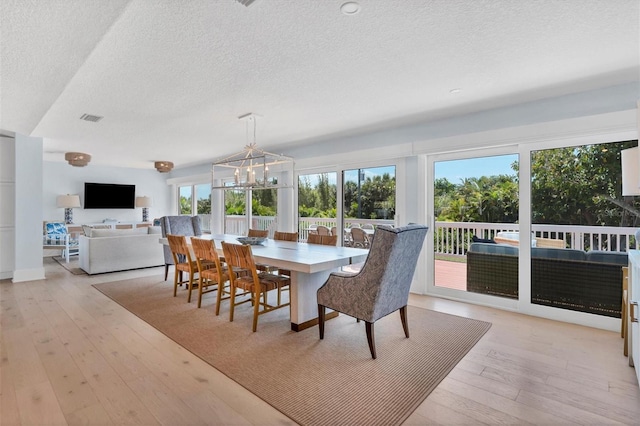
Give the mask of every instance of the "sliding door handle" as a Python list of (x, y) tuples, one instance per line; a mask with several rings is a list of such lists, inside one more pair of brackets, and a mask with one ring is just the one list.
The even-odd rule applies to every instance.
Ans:
[(629, 304), (629, 314), (631, 322), (639, 322), (638, 318), (636, 315), (635, 308), (638, 306), (639, 302), (637, 301), (630, 301)]

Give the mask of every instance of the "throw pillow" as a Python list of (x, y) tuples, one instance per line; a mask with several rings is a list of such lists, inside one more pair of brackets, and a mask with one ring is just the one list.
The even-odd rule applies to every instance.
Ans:
[(487, 243), (496, 244), (496, 242), (492, 239), (486, 239), (480, 238), (475, 235), (472, 236), (472, 241), (474, 242)]

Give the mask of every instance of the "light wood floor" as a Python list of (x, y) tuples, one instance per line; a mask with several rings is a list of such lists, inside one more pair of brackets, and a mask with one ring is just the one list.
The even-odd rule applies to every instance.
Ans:
[[(92, 276), (72, 275), (51, 259), (45, 259), (48, 280), (25, 283), (0, 282), (1, 320), (1, 392), (0, 425), (93, 424), (155, 424), (176, 425), (199, 424), (293, 424), (286, 417), (91, 287), (95, 283), (163, 273), (161, 268)], [(404, 424), (429, 424), (640, 424), (640, 392), (634, 374), (622, 352), (622, 340), (619, 334), (440, 299), (411, 295), (411, 304), (444, 312), (493, 322), (492, 328)]]

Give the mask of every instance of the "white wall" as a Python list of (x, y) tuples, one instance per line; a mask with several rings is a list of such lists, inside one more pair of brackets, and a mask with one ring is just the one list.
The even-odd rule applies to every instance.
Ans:
[[(152, 198), (153, 206), (149, 208), (149, 220), (171, 214), (171, 189), (166, 182), (166, 176), (154, 170), (147, 170), (89, 165), (85, 167), (73, 167), (65, 162), (43, 162), (43, 169), (44, 183), (42, 195), (42, 221), (64, 220), (64, 208), (56, 208), (56, 196), (66, 194), (80, 194), (81, 205), (84, 205), (84, 182), (124, 184), (134, 184), (136, 188), (136, 196), (148, 196)], [(142, 209), (94, 209), (74, 208), (73, 213), (73, 222), (77, 224), (101, 222), (107, 218), (112, 218), (122, 222), (140, 222), (142, 218)]]
[(15, 142), (14, 138), (0, 136), (0, 279), (12, 278), (13, 272), (15, 255), (14, 250), (15, 222), (15, 212), (14, 208), (15, 200)]

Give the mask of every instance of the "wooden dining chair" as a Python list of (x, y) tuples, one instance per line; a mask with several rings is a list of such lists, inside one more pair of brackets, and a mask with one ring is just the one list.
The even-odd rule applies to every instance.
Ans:
[(229, 279), (228, 270), (222, 263), (212, 240), (208, 240), (197, 238), (191, 238), (192, 247), (198, 268), (198, 303), (197, 307), (200, 308), (202, 301), (202, 294), (217, 291), (216, 315), (219, 315), (219, 308), (225, 288), (230, 286)]
[[(247, 237), (257, 237), (268, 238), (269, 230), (248, 229)], [(274, 272), (278, 269), (271, 265), (260, 263), (256, 263), (256, 268), (260, 271), (270, 272)]]
[(337, 235), (326, 235), (310, 234), (307, 239), (307, 243), (316, 244), (336, 246), (337, 244)]
[[(280, 288), (290, 285), (290, 278), (285, 276), (273, 274), (265, 272), (258, 272), (256, 268), (255, 263), (250, 245), (241, 245), (222, 242), (223, 252), (229, 268), (229, 275), (231, 284), (230, 289), (230, 321), (233, 322), (235, 306), (241, 304), (248, 302), (252, 302), (253, 306), (253, 332), (257, 331), (258, 316), (283, 307), (290, 306), (290, 302), (273, 305), (268, 303), (268, 292)], [(237, 302), (236, 298), (242, 294), (236, 294), (238, 289), (251, 294), (250, 298)], [(240, 276), (236, 272), (235, 268), (239, 268), (248, 271), (248, 275)]]
[[(196, 261), (192, 260), (190, 251), (186, 242), (186, 237), (183, 235), (176, 235), (168, 234), (167, 237), (175, 265), (174, 280), (174, 297), (176, 297), (178, 285), (179, 286), (186, 284), (189, 291), (189, 300), (190, 302), (191, 293), (194, 282), (194, 278), (198, 271), (198, 266)], [(183, 280), (183, 272), (186, 272), (189, 276), (188, 280)]]
[(249, 229), (247, 235), (249, 237), (261, 237), (268, 238), (268, 235), (269, 231), (267, 230), (261, 230), (253, 229)]

